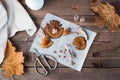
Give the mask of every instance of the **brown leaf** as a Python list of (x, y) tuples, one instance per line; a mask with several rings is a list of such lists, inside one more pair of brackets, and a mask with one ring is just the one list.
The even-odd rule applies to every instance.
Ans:
[(100, 18), (96, 18), (95, 25), (96, 25), (100, 28), (103, 28), (106, 24), (106, 20)]
[(92, 8), (93, 11), (97, 14), (99, 15), (96, 17), (100, 17), (101, 20), (97, 19), (96, 20), (96, 25), (97, 25), (102, 28), (103, 27), (108, 27), (113, 33), (113, 31), (117, 31), (119, 29), (118, 25), (120, 25), (120, 17), (116, 12), (115, 14), (115, 10), (114, 6), (110, 5), (107, 1), (106, 3), (101, 3), (93, 7)]
[(16, 51), (15, 47), (13, 47), (11, 42), (8, 40), (6, 49), (5, 56), (4, 61), (3, 59), (2, 69), (7, 76), (12, 77), (15, 75), (22, 75), (24, 73), (23, 68), (24, 67), (22, 63), (24, 62), (24, 60), (23, 53), (21, 52), (16, 52), (15, 49)]

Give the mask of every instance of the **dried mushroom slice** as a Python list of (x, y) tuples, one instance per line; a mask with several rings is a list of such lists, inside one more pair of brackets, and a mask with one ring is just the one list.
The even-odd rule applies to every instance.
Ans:
[(65, 29), (64, 28), (63, 36), (65, 36), (69, 34), (80, 34), (77, 32), (72, 32), (70, 27), (69, 27)]
[(73, 45), (77, 48), (75, 49), (82, 50), (86, 48), (86, 41), (84, 37), (78, 36), (79, 37), (75, 37), (73, 41)]
[(50, 21), (50, 23), (47, 23), (45, 27), (45, 32), (49, 37), (54, 39), (58, 38), (63, 34), (64, 28), (62, 28), (60, 22), (55, 20), (51, 20), (53, 21)]
[(56, 20), (52, 20), (51, 19), (50, 24), (54, 25), (58, 25), (61, 26), (60, 22)]
[(50, 48), (48, 47), (52, 46), (53, 42), (47, 37), (45, 37), (42, 39), (41, 46), (43, 48)]
[(66, 35), (70, 33), (71, 28), (69, 27), (65, 29), (63, 33), (63, 35)]

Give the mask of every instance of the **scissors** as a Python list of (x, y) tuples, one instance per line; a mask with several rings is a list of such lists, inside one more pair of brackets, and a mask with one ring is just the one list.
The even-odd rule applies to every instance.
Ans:
[[(49, 70), (51, 70), (51, 71), (56, 69), (58, 64), (56, 58), (52, 56), (47, 54), (43, 54), (39, 52), (35, 47), (34, 49), (35, 51), (37, 56), (35, 61), (34, 68), (37, 74), (41, 76), (45, 76), (48, 75), (48, 70), (47, 70), (42, 62), (44, 61), (45, 63), (47, 65)], [(53, 69), (47, 60), (45, 59), (48, 58), (54, 61), (54, 64)], [(40, 65), (44, 71), (45, 72), (39, 72), (41, 71), (37, 68), (37, 64), (41, 64)], [(43, 60), (43, 61), (41, 61), (41, 57)]]

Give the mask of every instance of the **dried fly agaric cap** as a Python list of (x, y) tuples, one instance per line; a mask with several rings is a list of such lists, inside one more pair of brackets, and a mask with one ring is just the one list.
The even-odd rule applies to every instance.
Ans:
[(86, 41), (84, 37), (78, 36), (79, 37), (75, 37), (73, 41), (73, 44), (77, 49), (81, 50), (85, 49), (86, 45)]
[(62, 28), (60, 22), (56, 20), (51, 20), (49, 24), (48, 22), (45, 27), (45, 33), (50, 37), (55, 39), (58, 38), (63, 34), (64, 28)]

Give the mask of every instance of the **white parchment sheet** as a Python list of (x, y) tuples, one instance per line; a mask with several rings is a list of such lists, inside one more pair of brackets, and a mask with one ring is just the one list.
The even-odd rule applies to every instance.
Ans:
[[(63, 25), (61, 26), (65, 28), (71, 27), (71, 30), (74, 32), (79, 32), (79, 35), (77, 34), (70, 34), (65, 36), (61, 36), (60, 38), (55, 39), (51, 39), (54, 43), (51, 47), (47, 48), (43, 48), (40, 46), (42, 38), (43, 38), (41, 33), (39, 30), (36, 36), (36, 38), (35, 38), (30, 50), (31, 52), (35, 52), (34, 49), (35, 47), (38, 51), (39, 50), (40, 53), (47, 54), (54, 56), (57, 60), (58, 62), (66, 66), (76, 70), (78, 71), (82, 71), (81, 70), (82, 67), (88, 52), (93, 41), (97, 33), (94, 32), (87, 29), (85, 29), (86, 34), (87, 32), (88, 38), (88, 39), (86, 43), (87, 45), (85, 49), (83, 50), (77, 50), (74, 46), (73, 44), (72, 46), (72, 42), (75, 37), (79, 36), (83, 36), (82, 33), (80, 33), (78, 29), (79, 26), (68, 21), (63, 19), (51, 14), (47, 14), (43, 20), (41, 24), (41, 28), (42, 26), (43, 30), (46, 25), (47, 22), (48, 24), (50, 20), (56, 20), (61, 21), (59, 22)], [(72, 60), (76, 63), (73, 65), (71, 65), (71, 58), (70, 60), (69, 55), (68, 53), (64, 53), (65, 47), (66, 44), (70, 44), (71, 46), (72, 51), (76, 54), (76, 58), (75, 58)]]

